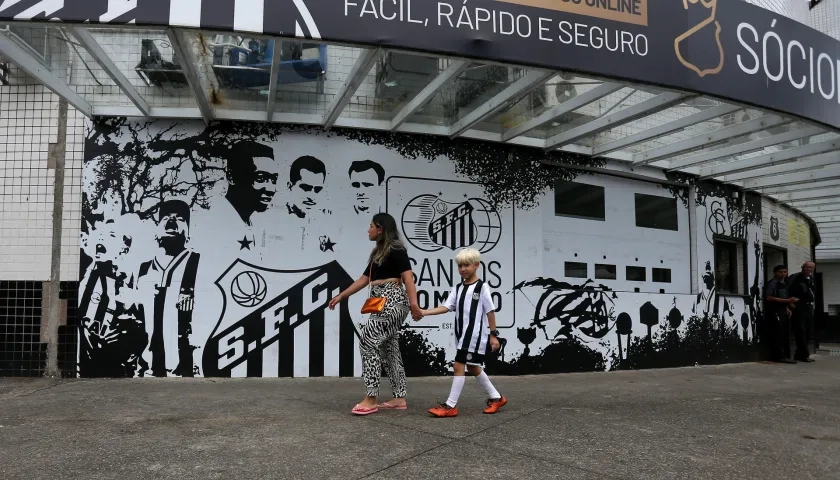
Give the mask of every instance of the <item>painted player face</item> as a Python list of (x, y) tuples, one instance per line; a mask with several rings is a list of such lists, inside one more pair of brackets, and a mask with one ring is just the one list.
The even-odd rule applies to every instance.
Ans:
[(359, 172), (352, 172), (350, 177), (351, 187), (353, 188), (355, 195), (354, 209), (357, 214), (370, 212), (371, 207), (371, 203), (378, 187), (378, 178), (376, 172), (372, 169)]
[(476, 263), (474, 264), (458, 264), (458, 270), (460, 275), (465, 282), (473, 278), (480, 266), (480, 263)]
[(116, 262), (121, 255), (127, 253), (129, 247), (126, 238), (116, 232), (113, 222), (107, 222), (92, 233), (91, 238), (94, 244), (94, 260), (97, 262)]
[(273, 159), (269, 158), (255, 158), (254, 161), (255, 168), (253, 181), (254, 199), (254, 207), (256, 212), (265, 212), (270, 205), (273, 198), (276, 193), (276, 186), (279, 175), (279, 167)]
[(179, 252), (184, 249), (189, 237), (189, 226), (185, 218), (181, 215), (177, 213), (170, 213), (161, 217), (158, 227), (157, 241), (160, 247), (175, 252)]

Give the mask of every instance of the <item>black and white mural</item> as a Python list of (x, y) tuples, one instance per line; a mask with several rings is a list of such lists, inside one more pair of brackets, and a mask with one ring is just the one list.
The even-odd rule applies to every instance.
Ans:
[[(574, 170), (574, 166), (603, 167), (603, 160), (473, 141), (380, 132), (239, 123), (148, 122), (110, 119), (89, 123), (86, 138), (79, 302), (78, 376), (157, 376), (359, 376), (358, 331), (365, 318), (359, 313), (365, 295), (355, 295), (334, 310), (326, 309), (329, 300), (358, 277), (372, 246), (365, 235), (372, 214), (385, 211), (396, 217), (408, 246), (422, 309), (441, 305), (458, 277), (454, 256), (459, 248), (472, 247), (482, 251), (481, 277), (492, 287), (504, 349), (488, 367), (499, 375), (621, 369), (716, 363), (750, 358), (756, 339), (756, 322), (760, 314), (760, 204), (703, 183), (695, 205), (688, 205), (683, 189)], [(449, 372), (454, 333), (451, 320), (443, 316), (407, 323), (400, 338), (408, 375), (437, 375)], [(555, 215), (553, 188), (556, 182), (572, 180), (603, 187), (606, 213), (601, 221)], [(719, 291), (714, 242), (721, 236), (750, 245), (743, 263), (756, 282), (737, 295)], [(673, 229), (638, 228), (632, 200), (638, 194), (678, 200)], [(695, 208), (702, 231), (693, 240), (688, 233), (689, 208)], [(691, 272), (689, 248), (696, 241), (701, 271)], [(630, 267), (648, 272), (646, 278), (629, 278)], [(548, 157), (567, 167), (547, 167), (538, 160)], [(691, 294), (691, 275), (697, 275), (700, 294)], [(566, 265), (585, 265), (572, 275)]]

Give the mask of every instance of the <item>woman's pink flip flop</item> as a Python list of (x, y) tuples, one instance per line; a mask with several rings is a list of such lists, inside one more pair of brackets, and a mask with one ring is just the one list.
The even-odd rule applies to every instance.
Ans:
[(352, 409), (351, 413), (355, 415), (368, 415), (370, 414), (377, 413), (379, 409), (378, 407), (370, 408), (366, 408), (359, 405), (357, 405)]
[(398, 406), (394, 405), (392, 405), (387, 402), (385, 402), (378, 405), (378, 408), (388, 410), (405, 410), (407, 409), (407, 405)]

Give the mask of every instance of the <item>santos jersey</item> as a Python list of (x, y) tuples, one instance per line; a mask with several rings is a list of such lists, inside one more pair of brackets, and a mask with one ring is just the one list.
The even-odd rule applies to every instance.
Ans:
[(486, 353), (490, 330), (487, 318), (487, 314), (496, 310), (488, 287), (482, 279), (472, 284), (459, 284), (455, 286), (448, 296), (445, 306), (450, 311), (455, 312), (456, 316), (454, 326), (457, 350), (461, 350), (482, 355)]

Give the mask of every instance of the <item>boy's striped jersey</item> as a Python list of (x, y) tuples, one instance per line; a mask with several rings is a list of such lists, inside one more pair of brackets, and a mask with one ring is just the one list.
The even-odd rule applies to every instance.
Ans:
[(472, 353), (483, 355), (487, 352), (487, 348), (489, 337), (489, 324), (487, 318), (488, 313), (495, 311), (494, 305), (489, 286), (481, 279), (476, 282), (468, 285), (462, 283), (455, 286), (449, 294), (445, 307), (456, 314), (454, 326), (457, 350), (462, 350)]

